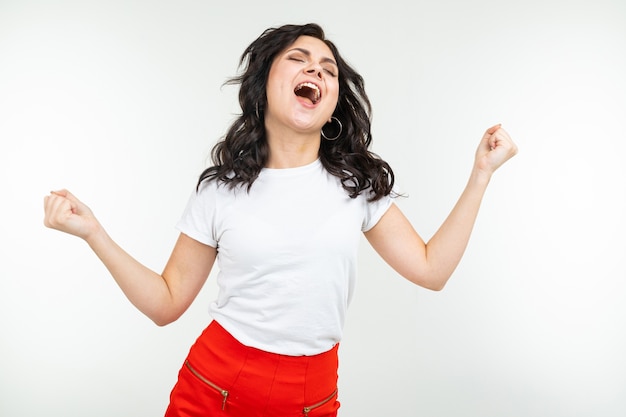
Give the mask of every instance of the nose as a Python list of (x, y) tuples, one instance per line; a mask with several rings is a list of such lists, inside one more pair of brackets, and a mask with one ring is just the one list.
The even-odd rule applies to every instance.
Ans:
[(307, 68), (305, 72), (311, 75), (313, 75), (317, 76), (317, 78), (321, 79), (322, 77), (322, 69), (319, 65), (315, 64), (312, 64), (311, 66)]

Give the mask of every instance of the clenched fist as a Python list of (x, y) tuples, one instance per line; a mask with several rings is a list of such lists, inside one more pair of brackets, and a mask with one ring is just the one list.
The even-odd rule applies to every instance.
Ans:
[(44, 210), (45, 214), (44, 221), (44, 226), (74, 235), (86, 240), (100, 227), (99, 223), (90, 209), (67, 190), (52, 191), (52, 193), (44, 198)]
[(507, 132), (498, 124), (487, 129), (480, 143), (475, 156), (475, 167), (480, 170), (485, 172), (491, 174), (498, 168), (517, 153), (518, 150), (516, 145), (512, 140)]

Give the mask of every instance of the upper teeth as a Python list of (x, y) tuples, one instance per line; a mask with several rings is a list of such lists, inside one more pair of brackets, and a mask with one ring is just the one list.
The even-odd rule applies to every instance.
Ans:
[(320, 96), (320, 92), (318, 87), (314, 84), (312, 83), (306, 82), (297, 86), (296, 91), (297, 91), (305, 87), (311, 88), (315, 93), (315, 101), (319, 100)]

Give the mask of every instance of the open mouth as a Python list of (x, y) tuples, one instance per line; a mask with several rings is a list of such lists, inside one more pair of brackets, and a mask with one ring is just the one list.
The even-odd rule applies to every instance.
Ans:
[(312, 104), (316, 104), (321, 99), (321, 93), (319, 89), (315, 84), (309, 82), (305, 82), (300, 84), (295, 88), (294, 92), (297, 96), (305, 98), (311, 101)]

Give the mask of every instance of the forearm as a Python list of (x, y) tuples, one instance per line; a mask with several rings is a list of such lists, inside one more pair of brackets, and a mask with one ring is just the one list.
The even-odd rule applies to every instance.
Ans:
[(517, 148), (508, 135), (499, 125), (495, 125), (485, 132), (477, 150), (473, 169), (465, 188), (453, 209), (429, 242), (426, 244), (397, 206), (393, 204), (375, 226), (364, 234), (381, 257), (403, 277), (416, 284), (432, 290), (441, 290), (457, 267), (464, 253), (470, 238), (484, 194), (489, 183), (491, 176), (500, 165), (517, 153)]
[(181, 233), (162, 274), (160, 275), (141, 264), (114, 242), (102, 227), (89, 208), (67, 190), (52, 191), (44, 200), (44, 225), (51, 228), (79, 237), (86, 241), (111, 274), (131, 303), (158, 325), (165, 325), (175, 320), (186, 310), (198, 293), (209, 275), (217, 255), (217, 249), (197, 241)]
[(161, 275), (151, 270), (136, 260), (113, 241), (103, 228), (99, 227), (92, 235), (85, 239), (91, 248), (103, 263), (131, 303), (157, 324), (164, 324), (172, 320), (167, 319), (172, 306), (172, 298), (167, 284)]
[(428, 275), (433, 282), (433, 289), (441, 289), (457, 267), (464, 253), (470, 238), (486, 188), (490, 180), (491, 175), (474, 168), (462, 194), (448, 216), (437, 231), (427, 243), (425, 249), (425, 254), (429, 272)]

